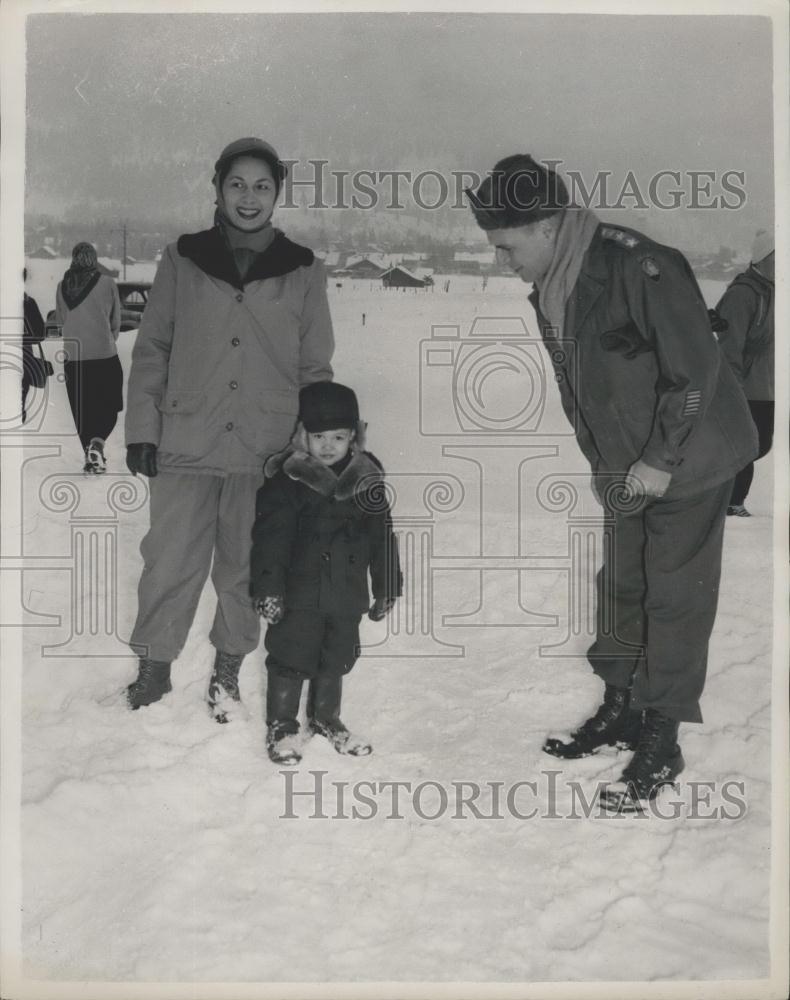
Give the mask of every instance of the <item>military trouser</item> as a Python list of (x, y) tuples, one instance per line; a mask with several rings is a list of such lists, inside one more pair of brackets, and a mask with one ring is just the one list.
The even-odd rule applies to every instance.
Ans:
[(268, 654), (266, 658), (267, 669), (276, 673), (296, 674), (304, 678), (313, 678), (320, 674), (344, 675), (352, 669), (359, 655), (359, 626), (362, 615), (345, 616), (323, 613), (317, 610), (289, 609), (282, 621), (267, 628), (264, 641)]
[(209, 639), (216, 648), (232, 654), (243, 655), (257, 648), (261, 628), (249, 594), (251, 535), (255, 514), (255, 495), (263, 480), (261, 474), (231, 474), (224, 476), (161, 471), (150, 482), (150, 528), (141, 545), (144, 567), (138, 587), (139, 610), (130, 644), (139, 655), (170, 663), (183, 649), (210, 569), (218, 603)]
[(620, 688), (632, 687), (631, 704), (634, 709), (654, 708), (679, 721), (702, 722), (699, 701), (705, 682), (708, 645), (716, 614), (726, 510), (732, 486), (731, 480), (698, 495), (674, 499), (647, 497), (632, 511), (609, 510), (613, 525), (597, 582), (597, 638), (587, 653), (592, 668), (606, 682)]

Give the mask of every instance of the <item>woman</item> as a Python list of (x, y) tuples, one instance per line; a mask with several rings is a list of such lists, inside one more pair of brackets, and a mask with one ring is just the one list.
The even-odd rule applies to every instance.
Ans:
[(139, 611), (130, 643), (139, 656), (138, 676), (126, 691), (131, 709), (151, 704), (171, 690), (170, 667), (183, 648), (210, 567), (218, 602), (210, 639), (216, 650), (208, 697), (210, 711), (218, 722), (227, 722), (240, 707), (238, 675), (243, 656), (259, 644), (259, 620), (249, 596), (249, 562), (256, 493), (262, 482), (263, 459), (286, 446), (295, 427), (300, 386), (333, 377), (330, 362), (334, 347), (323, 266), (308, 249), (291, 242), (270, 221), (286, 170), (273, 147), (257, 138), (243, 138), (228, 145), (215, 163), (214, 182), (217, 209), (213, 229), (182, 237), (166, 249), (154, 281), (133, 352), (126, 421), (128, 469), (150, 477), (150, 529), (141, 546), (144, 567), (139, 586)]
[(82, 241), (73, 248), (71, 264), (57, 288), (56, 299), (56, 322), (61, 326), (66, 356), (64, 370), (69, 403), (85, 457), (84, 473), (99, 474), (106, 472), (104, 445), (116, 424), (118, 414), (123, 408), (123, 374), (116, 345), (120, 327), (121, 308), (117, 288), (112, 278), (99, 272), (96, 251), (91, 244)]

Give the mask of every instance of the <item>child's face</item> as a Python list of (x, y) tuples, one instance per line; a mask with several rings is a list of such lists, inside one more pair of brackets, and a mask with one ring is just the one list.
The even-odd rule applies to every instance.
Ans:
[(345, 457), (355, 436), (354, 430), (346, 428), (340, 428), (307, 434), (309, 454), (327, 466), (332, 465)]

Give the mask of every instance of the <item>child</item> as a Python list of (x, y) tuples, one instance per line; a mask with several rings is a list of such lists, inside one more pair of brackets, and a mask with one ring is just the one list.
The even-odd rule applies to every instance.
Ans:
[(368, 570), (374, 599), (368, 615), (373, 621), (383, 620), (402, 591), (402, 578), (381, 465), (374, 456), (364, 450), (364, 424), (360, 423), (357, 399), (351, 388), (332, 382), (315, 382), (300, 391), (298, 428), (288, 449), (270, 458), (264, 467), (266, 482), (257, 493), (251, 564), (251, 594), (258, 613), (269, 623), (265, 638), (267, 657), (267, 751), (272, 762), (291, 765), (300, 762), (297, 716), (304, 679), (310, 682), (307, 709), (310, 732), (326, 737), (339, 753), (361, 756), (373, 751), (369, 744), (353, 737), (340, 720), (342, 677), (352, 669), (359, 653), (359, 626), (363, 612), (369, 609)]

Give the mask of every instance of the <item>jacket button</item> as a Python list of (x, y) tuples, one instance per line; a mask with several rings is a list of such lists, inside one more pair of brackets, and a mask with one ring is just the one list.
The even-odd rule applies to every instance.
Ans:
[(244, 297), (243, 294), (239, 293), (238, 295), (237, 293), (236, 299), (238, 302), (242, 302)]
[(326, 562), (330, 561), (330, 553), (328, 552), (323, 552), (321, 555), (322, 560)]
[(555, 373), (555, 381), (559, 383), (563, 382), (564, 378), (563, 374), (558, 372), (559, 373)]
[(238, 388), (238, 383), (234, 380), (229, 383), (230, 389), (234, 390)]
[(173, 408), (177, 407), (177, 400), (173, 400), (171, 403), (171, 405)]
[(240, 342), (239, 337), (235, 337), (231, 340), (231, 344), (234, 346), (239, 346)]
[(233, 429), (234, 425), (231, 421), (226, 424), (226, 429), (227, 431), (231, 431)]
[(564, 351), (559, 350), (552, 352), (552, 359), (555, 364), (563, 364), (567, 360), (567, 356)]
[(349, 556), (349, 562), (350, 564), (354, 564), (356, 562), (356, 558), (353, 554)]

